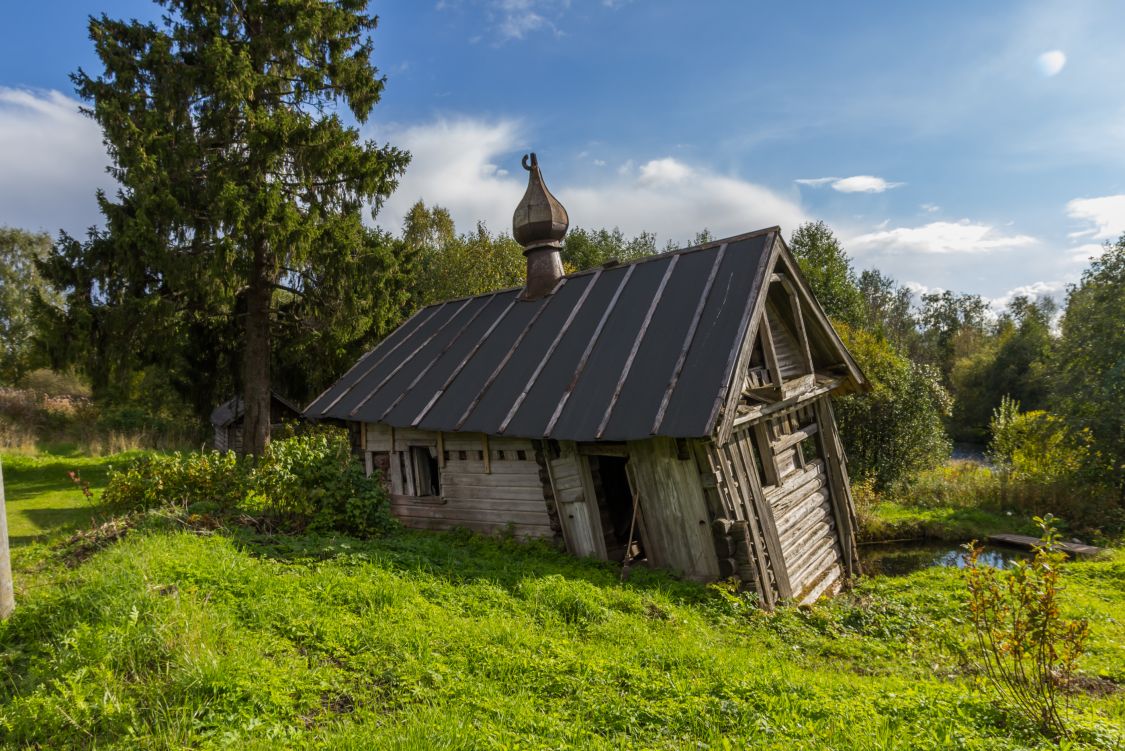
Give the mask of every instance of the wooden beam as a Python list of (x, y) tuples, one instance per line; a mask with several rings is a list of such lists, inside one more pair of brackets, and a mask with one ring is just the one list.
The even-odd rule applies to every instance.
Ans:
[(855, 511), (841, 445), (836, 428), (828, 395), (826, 395), (819, 398), (814, 404), (821, 431), (820, 447), (824, 457), (829, 480), (832, 500), (831, 505), (836, 522), (841, 552), (843, 556), (846, 571), (849, 577), (860, 573), (856, 535)]
[(803, 318), (801, 306), (797, 293), (793, 285), (786, 276), (775, 274), (779, 279), (786, 292), (789, 299), (797, 336), (805, 361), (807, 373), (815, 373), (808, 337)]
[(757, 423), (751, 428), (765, 479), (765, 484), (771, 486), (781, 484), (778, 470), (774, 457), (772, 442), (768, 434), (764, 423)]
[(489, 435), (482, 433), (482, 451), (485, 474), (491, 474), (491, 455), (489, 443)]
[(439, 468), (444, 469), (445, 465), (444, 436), (443, 432), (439, 431), (437, 434), (437, 444), (436, 449)]
[(757, 335), (756, 321), (761, 321), (767, 296), (763, 291), (769, 274), (775, 266), (781, 247), (779, 228), (773, 228), (769, 233), (771, 237), (766, 258), (749, 291), (749, 309), (740, 326), (739, 346), (731, 352), (733, 367), (728, 363), (729, 377), (723, 391), (717, 398), (710, 417), (712, 422), (721, 414), (722, 419), (713, 432), (718, 443), (723, 444), (730, 440), (734, 420), (737, 416), (737, 408), (741, 395), (741, 391), (754, 347), (754, 339)]
[(767, 502), (754, 465), (753, 458), (749, 455), (750, 447), (745, 440), (733, 442), (747, 468), (749, 475), (751, 495), (759, 525), (780, 599), (788, 599), (794, 596), (774, 517), (772, 506)]
[(2, 465), (0, 465), (0, 620), (5, 620), (11, 615), (15, 608), (14, 592), (10, 559), (10, 547), (8, 531)]
[(769, 323), (768, 316), (763, 314), (760, 319), (759, 330), (764, 354), (768, 368), (769, 368), (774, 386), (780, 391), (783, 387), (783, 381), (780, 367), (774, 346), (771, 327)]

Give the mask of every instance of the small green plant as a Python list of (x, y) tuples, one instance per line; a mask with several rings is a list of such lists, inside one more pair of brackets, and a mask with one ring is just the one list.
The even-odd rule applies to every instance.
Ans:
[(1089, 634), (1088, 621), (1062, 618), (1060, 606), (1059, 568), (1065, 557), (1056, 547), (1059, 537), (1053, 516), (1034, 519), (1042, 531), (1041, 543), (1030, 560), (1017, 562), (1009, 571), (1003, 572), (978, 562), (982, 549), (973, 542), (967, 543), (968, 563), (965, 572), (969, 595), (967, 605), (982, 670), (989, 684), (1005, 703), (1053, 737), (1068, 737), (1066, 713), (1077, 662)]

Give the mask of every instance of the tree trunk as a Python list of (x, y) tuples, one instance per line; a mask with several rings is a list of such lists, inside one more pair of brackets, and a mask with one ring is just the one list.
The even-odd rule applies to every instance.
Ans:
[(15, 606), (10, 557), (2, 466), (0, 466), (0, 620), (6, 619), (13, 611)]
[(244, 411), (242, 445), (243, 453), (261, 456), (269, 442), (270, 436), (270, 408), (271, 396), (270, 379), (271, 331), (270, 310), (273, 291), (273, 286), (267, 271), (265, 241), (259, 241), (255, 248), (251, 277), (247, 293), (247, 308), (243, 368), (243, 391)]

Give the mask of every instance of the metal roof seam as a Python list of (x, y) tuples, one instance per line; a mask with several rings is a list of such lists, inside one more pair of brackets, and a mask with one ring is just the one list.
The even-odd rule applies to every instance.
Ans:
[(525, 401), (527, 396), (554, 353), (559, 343), (564, 336), (588, 297), (602, 275), (603, 269), (597, 269), (578, 300), (541, 361), (535, 369), (521, 393), (517, 397), (498, 429), (498, 433), (504, 433), (517, 412)]
[[(476, 396), (470, 403), (456, 424), (456, 428), (460, 429), (472, 414), (492, 385), (511, 360), (514, 353), (518, 348), (530, 330), (543, 314), (554, 299), (556, 294), (568, 280), (564, 276), (558, 282), (549, 295), (543, 298), (543, 302), (513, 343), (501, 361), (488, 377)], [(413, 424), (417, 425), (421, 419), (421, 414)]]
[(421, 351), (427, 345), (452, 322), (457, 318), (456, 314), (465, 309), (474, 298), (470, 298), (465, 300), (452, 316), (434, 331), (388, 374), (349, 412), (349, 416), (354, 417), (360, 409), (370, 401), (389, 381), (395, 375)]
[[(408, 341), (410, 336), (406, 335), (365, 371), (360, 375), (348, 386), (330, 403), (320, 412), (322, 416), (339, 403), (341, 399), (352, 391), (368, 375), (396, 350)], [(415, 330), (424, 325), (445, 307), (447, 303), (435, 307), (433, 311), (416, 325)], [(402, 325), (404, 327), (415, 317), (421, 315), (421, 310)], [(358, 364), (348, 371), (348, 375), (360, 365)], [(371, 352), (378, 351), (379, 345)], [(347, 373), (341, 380), (347, 379)]]
[(720, 246), (710, 273), (701, 296), (671, 375), (668, 387), (665, 392), (655, 418), (650, 434), (656, 434), (664, 420), (667, 408), (681, 373), (696, 332), (698, 325), (723, 259), (728, 245), (724, 243)]
[(462, 326), (459, 330), (430, 362), (426, 367), (421, 369), (414, 379), (384, 411), (380, 416), (379, 420), (383, 420), (423, 378), (431, 367), (435, 364), (453, 347), (468, 328), (485, 310), (497, 295), (493, 295), (488, 302), (484, 303)]
[(628, 283), (637, 266), (633, 265), (628, 267), (624, 277), (618, 286), (606, 309), (598, 323), (579, 361), (575, 374), (563, 395), (544, 431), (544, 436), (549, 436), (582, 375), (591, 353), (598, 341), (607, 321), (614, 310), (622, 292)]
[(635, 339), (616, 385), (612, 397), (594, 437), (600, 439), (606, 430), (627, 378), (630, 372), (637, 353), (646, 334), (650, 323), (668, 282), (676, 266), (680, 256), (675, 254), (670, 260), (646, 313), (640, 329)]

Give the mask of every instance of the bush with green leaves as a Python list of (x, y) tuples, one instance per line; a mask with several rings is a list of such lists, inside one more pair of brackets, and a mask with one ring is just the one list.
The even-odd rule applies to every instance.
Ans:
[(334, 530), (365, 537), (380, 534), (393, 527), (387, 495), (378, 477), (367, 478), (352, 456), (346, 431), (320, 428), (272, 442), (258, 462), (227, 452), (195, 452), (147, 455), (112, 473), (101, 502), (115, 511), (132, 512), (168, 506), (220, 515), (249, 514), (287, 531)]
[(319, 428), (271, 443), (253, 472), (253, 490), (249, 505), (278, 521), (288, 529), (338, 530), (362, 536), (373, 536), (387, 531), (393, 524), (389, 509), (389, 501), (382, 483), (365, 475), (352, 456), (348, 436), (344, 430)]
[(177, 452), (170, 454), (148, 454), (139, 458), (122, 468), (111, 471), (109, 480), (100, 502), (114, 511), (127, 512), (143, 511), (168, 506), (187, 508), (203, 505), (209, 511), (230, 514), (242, 505), (251, 486), (250, 463), (233, 452)]
[(1089, 623), (1085, 620), (1063, 618), (1060, 602), (1060, 567), (1066, 556), (1056, 548), (1060, 538), (1052, 515), (1035, 519), (1042, 531), (1041, 542), (1030, 561), (1019, 561), (1006, 573), (978, 561), (982, 549), (974, 543), (968, 543), (968, 564), (965, 573), (969, 596), (967, 609), (977, 647), (979, 665), (990, 686), (1006, 705), (1019, 713), (1053, 737), (1068, 736), (1066, 709), (1078, 662), (1089, 634)]

